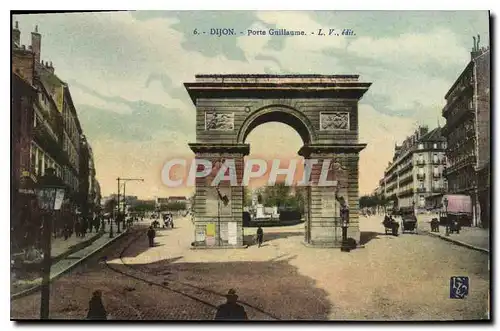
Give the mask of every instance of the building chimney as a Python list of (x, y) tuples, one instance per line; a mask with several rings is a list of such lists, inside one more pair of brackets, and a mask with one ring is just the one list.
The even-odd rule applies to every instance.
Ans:
[(12, 31), (12, 42), (18, 46), (19, 48), (20, 46), (20, 35), (21, 33), (19, 29), (18, 22), (17, 20), (15, 23), (15, 26)]
[(51, 60), (49, 65), (49, 63), (47, 63), (47, 67), (49, 71), (53, 74), (54, 74), (54, 70), (55, 70), (53, 66), (52, 62)]
[(36, 24), (35, 29), (35, 31), (31, 33), (32, 39), (31, 37), (31, 42), (32, 50), (34, 54), (35, 63), (37, 64), (40, 63), (41, 43), (41, 36), (38, 32), (38, 27)]
[(480, 47), (479, 48), (480, 40), (480, 35), (477, 35), (477, 39), (473, 35), (473, 47), (471, 51), (471, 60), (473, 60), (477, 57), (482, 54), (482, 51)]
[(419, 128), (420, 133), (419, 131), (420, 138), (421, 137), (422, 137), (428, 133), (429, 131), (428, 127), (427, 126), (423, 126)]

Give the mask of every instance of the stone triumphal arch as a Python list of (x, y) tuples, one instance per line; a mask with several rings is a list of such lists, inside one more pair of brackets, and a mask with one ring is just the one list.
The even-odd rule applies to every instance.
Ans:
[[(272, 121), (288, 124), (298, 132), (305, 145), (297, 152), (306, 159), (332, 160), (331, 172), (336, 184), (332, 186), (310, 186), (307, 190), (308, 202), (306, 210), (305, 243), (310, 246), (331, 247), (341, 246), (341, 224), (339, 216), (339, 208), (335, 195), (344, 197), (350, 209), (348, 236), (359, 242), (360, 236), (358, 217), (358, 170), (359, 152), (367, 146), (358, 142), (358, 101), (372, 84), (360, 82), (357, 75), (196, 75), (196, 81), (184, 84), (196, 108), (196, 142), (189, 144), (197, 159), (207, 159), (216, 164), (225, 159), (234, 159), (238, 184), (242, 180), (245, 155), (249, 154), (250, 146), (244, 141), (252, 129), (261, 124)], [(230, 186), (229, 181), (222, 182), (218, 188), (212, 187), (210, 177), (197, 179), (194, 207), (195, 217), (195, 245), (202, 247), (243, 247), (243, 186)], [(311, 176), (313, 183), (320, 175), (320, 165), (313, 165)], [(220, 196), (228, 196), (228, 200), (220, 202)]]

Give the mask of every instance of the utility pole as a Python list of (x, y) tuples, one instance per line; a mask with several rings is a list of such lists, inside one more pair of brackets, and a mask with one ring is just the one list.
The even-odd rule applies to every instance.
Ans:
[(115, 221), (117, 225), (117, 233), (121, 233), (120, 228), (119, 222), (120, 214), (120, 177), (118, 177), (117, 180), (117, 213), (115, 219)]
[[(123, 216), (125, 213), (125, 208), (126, 198), (125, 193), (126, 183), (129, 181), (139, 181), (144, 182), (144, 179), (142, 178), (122, 178), (118, 177), (117, 179), (118, 183), (118, 207), (117, 205), (118, 214), (120, 214), (120, 207), (119, 203), (120, 199), (120, 182), (123, 182), (124, 186), (123, 195), (123, 204), (124, 202), (123, 211)], [(118, 222), (117, 225), (117, 233), (120, 233), (120, 227), (119, 223), (121, 222)], [(121, 220), (121, 215), (120, 218)]]

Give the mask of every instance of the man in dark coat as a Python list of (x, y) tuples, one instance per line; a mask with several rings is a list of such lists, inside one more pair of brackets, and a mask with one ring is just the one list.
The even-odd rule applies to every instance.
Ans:
[(259, 226), (257, 230), (257, 235), (258, 247), (260, 248), (262, 244), (263, 240), (263, 229)]
[(94, 291), (91, 299), (89, 302), (89, 310), (87, 315), (87, 319), (92, 320), (106, 320), (107, 318), (107, 313), (104, 307), (102, 300), (102, 295), (101, 291), (97, 290), (98, 291)]
[(148, 238), (149, 242), (149, 246), (152, 247), (154, 246), (154, 244), (155, 230), (153, 229), (153, 225), (152, 227), (151, 225), (147, 233)]
[(246, 313), (244, 307), (238, 304), (237, 301), (238, 297), (234, 289), (229, 289), (227, 296), (226, 294), (227, 302), (219, 306), (216, 313), (215, 320), (247, 320), (248, 318)]

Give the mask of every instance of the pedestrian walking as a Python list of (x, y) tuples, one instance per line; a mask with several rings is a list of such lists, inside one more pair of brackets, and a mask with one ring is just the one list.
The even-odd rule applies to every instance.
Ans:
[(238, 297), (234, 289), (230, 289), (226, 296), (227, 302), (221, 305), (217, 309), (217, 311), (214, 320), (247, 320), (248, 318), (245, 310), (243, 306), (239, 305), (237, 302)]
[(88, 226), (88, 224), (86, 220), (84, 219), (82, 219), (81, 226), (81, 236), (83, 239), (86, 235), (87, 230)]
[(79, 220), (78, 219), (75, 223), (75, 226), (74, 226), (76, 237), (80, 237), (81, 235), (81, 224)]
[(102, 292), (99, 290), (95, 290), (97, 291), (94, 291), (91, 299), (89, 302), (89, 310), (87, 315), (87, 319), (92, 320), (106, 320), (107, 318), (107, 313), (103, 304), (102, 299)]
[(257, 230), (257, 237), (258, 247), (260, 248), (262, 244), (263, 240), (263, 235), (264, 235), (263, 230), (260, 225)]
[(151, 225), (147, 233), (148, 238), (149, 242), (149, 246), (152, 247), (154, 246), (155, 231), (152, 226)]
[(96, 233), (98, 233), (100, 228), (101, 224), (99, 217), (99, 216), (96, 215), (93, 222), (94, 222), (94, 225)]
[(64, 240), (67, 240), (69, 238), (70, 234), (70, 229), (69, 224), (66, 224), (63, 231), (64, 233)]

